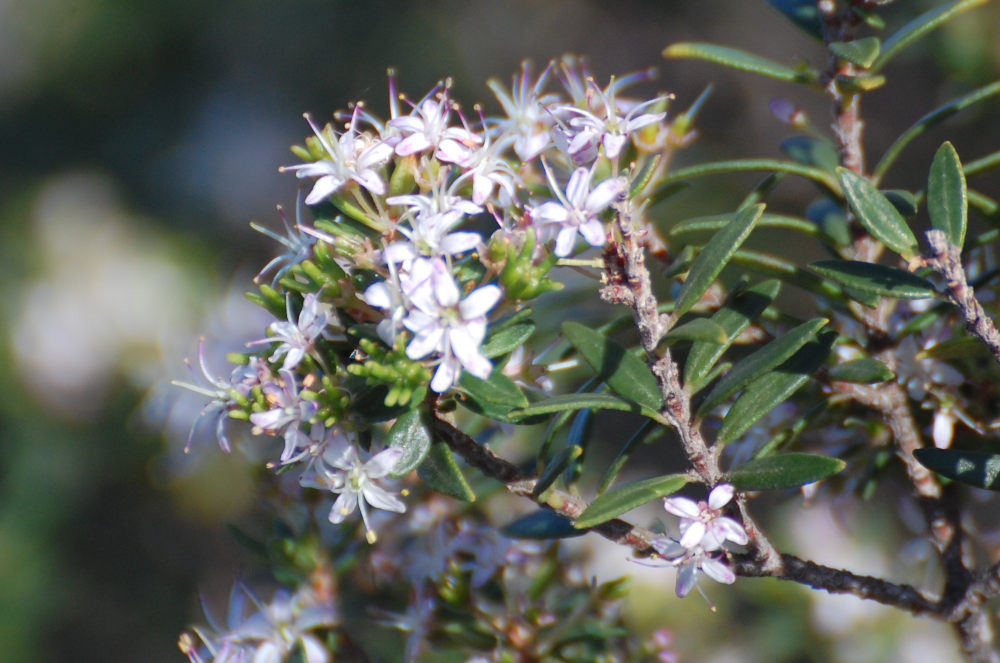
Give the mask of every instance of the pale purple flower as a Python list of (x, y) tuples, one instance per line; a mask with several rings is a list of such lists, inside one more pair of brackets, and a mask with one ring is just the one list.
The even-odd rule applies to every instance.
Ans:
[(698, 502), (682, 496), (675, 496), (664, 498), (664, 507), (666, 511), (681, 518), (680, 525), (681, 537), (678, 543), (685, 548), (692, 550), (698, 548), (708, 551), (720, 550), (727, 540), (743, 546), (749, 541), (743, 526), (733, 519), (722, 514), (722, 510), (733, 498), (735, 490), (732, 484), (718, 484), (711, 492), (707, 502), (703, 501)]
[(254, 278), (254, 282), (259, 282), (260, 278), (273, 268), (278, 267), (272, 280), (272, 287), (295, 265), (306, 259), (310, 255), (313, 245), (317, 242), (316, 238), (303, 231), (302, 225), (302, 196), (300, 191), (296, 204), (296, 223), (294, 227), (290, 226), (287, 218), (281, 206), (277, 208), (286, 231), (286, 236), (281, 236), (269, 229), (252, 222), (250, 224), (253, 229), (280, 243), (287, 248), (287, 252), (274, 258), (266, 264)]
[(532, 85), (532, 67), (530, 62), (526, 60), (522, 64), (521, 76), (513, 75), (510, 95), (495, 78), (486, 83), (494, 93), (507, 117), (496, 122), (502, 133), (514, 137), (513, 150), (524, 163), (530, 161), (540, 154), (550, 145), (552, 140), (550, 130), (553, 120), (551, 114), (544, 109), (558, 100), (558, 96), (551, 93), (542, 95), (542, 93), (554, 63), (550, 63)]
[(320, 302), (317, 293), (309, 293), (304, 296), (303, 305), (294, 323), (290, 295), (286, 297), (287, 320), (271, 323), (268, 328), (273, 335), (266, 338), (248, 342), (247, 346), (270, 343), (280, 343), (269, 359), (272, 363), (284, 354), (283, 369), (289, 370), (297, 366), (308, 353), (312, 351), (317, 341), (324, 333), (332, 318), (335, 323), (339, 323), (335, 313), (328, 304)]
[(666, 116), (666, 112), (647, 113), (641, 112), (653, 106), (664, 103), (669, 99), (668, 95), (657, 97), (636, 105), (623, 116), (615, 100), (613, 84), (609, 86), (610, 94), (606, 96), (591, 80), (591, 91), (600, 99), (594, 111), (570, 105), (558, 106), (553, 112), (569, 115), (567, 132), (563, 134), (563, 140), (556, 143), (579, 164), (591, 162), (596, 156), (598, 144), (603, 146), (605, 155), (609, 159), (617, 159), (631, 134), (645, 126), (659, 122)]
[(301, 429), (299, 425), (310, 420), (318, 410), (318, 402), (302, 399), (299, 394), (295, 376), (290, 369), (280, 369), (281, 379), (277, 382), (269, 382), (262, 387), (265, 397), (272, 408), (263, 412), (256, 412), (250, 415), (250, 420), (254, 427), (254, 434), (266, 433), (276, 435), (284, 429), (285, 446), (280, 458), (283, 463), (293, 456), (297, 448), (306, 444), (308, 437)]
[(474, 249), (481, 244), (482, 238), (478, 233), (465, 231), (450, 232), (460, 223), (464, 216), (481, 212), (482, 207), (468, 200), (436, 188), (430, 195), (415, 194), (390, 197), (385, 200), (390, 204), (407, 207), (400, 220), (409, 223), (409, 229), (401, 223), (396, 229), (408, 239), (394, 242), (388, 245), (382, 253), (386, 263), (405, 263), (421, 256), (431, 258), (455, 255)]
[(326, 490), (339, 494), (329, 514), (330, 522), (336, 524), (343, 522), (355, 509), (360, 509), (368, 543), (375, 543), (376, 534), (372, 529), (368, 518), (367, 503), (376, 508), (400, 513), (405, 512), (406, 506), (397, 496), (379, 485), (377, 481), (390, 473), (403, 454), (403, 449), (396, 447), (389, 447), (372, 456), (363, 463), (354, 444), (337, 444), (328, 446), (320, 460), (315, 463), (313, 468), (302, 475), (299, 482), (304, 486)]
[(666, 537), (659, 537), (651, 542), (652, 546), (668, 564), (677, 568), (675, 591), (678, 597), (686, 597), (696, 586), (705, 597), (698, 584), (699, 575), (703, 574), (721, 584), (731, 584), (735, 582), (736, 575), (721, 559), (719, 555), (700, 547), (688, 548), (678, 542)]
[(465, 127), (448, 127), (452, 105), (446, 89), (439, 94), (432, 90), (422, 101), (415, 105), (411, 114), (390, 120), (386, 125), (398, 131), (402, 138), (395, 146), (395, 153), (400, 156), (406, 156), (430, 150), (436, 150), (443, 140), (448, 139), (472, 145), (480, 143), (482, 139)]
[(476, 377), (487, 378), (492, 369), (492, 363), (480, 352), (480, 346), (485, 337), (487, 324), (486, 313), (494, 307), (502, 296), (501, 287), (492, 284), (480, 287), (461, 299), (459, 289), (445, 263), (439, 260), (433, 263), (430, 277), (424, 286), (414, 291), (410, 298), (412, 306), (402, 324), (414, 334), (407, 347), (407, 356), (412, 359), (420, 359), (436, 352), (440, 354), (439, 364), (430, 385), (432, 390), (439, 393), (447, 391), (457, 380), (463, 368)]
[(543, 164), (552, 192), (557, 196), (558, 202), (550, 201), (529, 209), (531, 215), (543, 235), (553, 233), (556, 237), (554, 254), (564, 258), (572, 253), (578, 232), (592, 246), (602, 246), (605, 242), (605, 229), (599, 215), (625, 193), (626, 185), (622, 178), (611, 178), (603, 181), (591, 189), (593, 169), (579, 168), (573, 172), (563, 193), (544, 159)]
[(185, 452), (189, 451), (197, 424), (205, 416), (214, 414), (216, 425), (216, 437), (221, 449), (228, 453), (231, 449), (225, 426), (230, 411), (242, 409), (247, 403), (244, 399), (256, 385), (260, 384), (262, 374), (266, 373), (267, 369), (258, 358), (251, 358), (249, 364), (237, 366), (232, 372), (228, 381), (218, 377), (214, 377), (209, 371), (205, 357), (205, 340), (201, 339), (199, 346), (199, 365), (205, 379), (212, 388), (207, 388), (193, 384), (174, 380), (173, 384), (209, 397), (213, 399), (201, 411), (191, 427), (185, 447)]
[(329, 158), (309, 163), (282, 167), (282, 171), (295, 171), (298, 178), (317, 177), (312, 190), (305, 200), (307, 205), (317, 204), (337, 191), (350, 181), (354, 181), (375, 195), (384, 195), (387, 186), (376, 169), (387, 161), (393, 152), (392, 146), (378, 138), (357, 130), (358, 107), (356, 107), (346, 132), (334, 140), (329, 140), (327, 134), (316, 125), (308, 114), (304, 115)]
[[(497, 201), (501, 207), (508, 207), (514, 198), (518, 177), (512, 166), (500, 155), (509, 140), (505, 137), (493, 143), (487, 133), (485, 145), (470, 145), (450, 139), (443, 140), (438, 150), (439, 159), (453, 163), (459, 166), (464, 172), (455, 180), (452, 189), (467, 180), (472, 180), (473, 190), (472, 200), (475, 205), (483, 206), (493, 194), (494, 189), (499, 187)], [(482, 117), (482, 123), (486, 125), (486, 120)]]

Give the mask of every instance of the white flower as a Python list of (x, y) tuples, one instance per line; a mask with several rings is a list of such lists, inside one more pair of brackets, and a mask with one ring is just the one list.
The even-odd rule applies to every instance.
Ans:
[(414, 334), (407, 347), (407, 356), (412, 359), (421, 359), (436, 351), (442, 357), (429, 387), (438, 394), (447, 391), (457, 380), (463, 368), (476, 377), (487, 378), (493, 366), (479, 349), (485, 336), (487, 324), (486, 313), (494, 307), (502, 296), (501, 287), (492, 284), (480, 287), (461, 299), (458, 287), (444, 262), (439, 260), (432, 264), (429, 279), (409, 296), (412, 306), (402, 324)]
[(664, 507), (666, 511), (681, 518), (680, 525), (681, 537), (678, 544), (689, 550), (701, 549), (707, 551), (713, 551), (721, 549), (727, 540), (740, 545), (745, 545), (748, 541), (748, 537), (743, 527), (732, 518), (722, 515), (722, 510), (732, 499), (735, 490), (731, 484), (718, 484), (711, 492), (707, 501), (696, 502), (688, 498), (677, 496), (664, 498)]
[(695, 586), (702, 592), (698, 584), (698, 576), (703, 573), (717, 582), (725, 584), (732, 584), (736, 577), (733, 571), (723, 562), (709, 551), (701, 547), (689, 548), (667, 537), (660, 537), (651, 542), (653, 547), (661, 557), (671, 565), (677, 567), (677, 576), (675, 590), (678, 597), (686, 597)]
[(392, 155), (393, 149), (388, 143), (367, 134), (359, 133), (356, 127), (359, 109), (356, 105), (348, 130), (336, 140), (329, 140), (327, 134), (319, 129), (308, 114), (304, 115), (329, 158), (309, 163), (283, 167), (281, 171), (295, 171), (297, 178), (318, 177), (305, 201), (307, 205), (317, 204), (353, 180), (375, 195), (384, 195), (387, 186), (376, 169)]
[(530, 209), (531, 215), (542, 231), (554, 232), (556, 236), (555, 255), (563, 258), (571, 254), (578, 232), (592, 246), (602, 246), (605, 242), (605, 229), (599, 215), (624, 194), (626, 185), (621, 178), (606, 179), (591, 190), (592, 169), (579, 168), (571, 175), (564, 195), (547, 164), (543, 159), (543, 165), (552, 191), (560, 202), (550, 201)]
[(318, 410), (318, 404), (314, 401), (308, 401), (300, 398), (294, 373), (287, 369), (280, 369), (280, 382), (269, 382), (262, 387), (266, 400), (274, 407), (264, 412), (256, 412), (250, 415), (250, 420), (254, 427), (254, 434), (266, 433), (274, 435), (284, 428), (285, 446), (280, 458), (283, 463), (293, 456), (296, 449), (306, 443), (307, 435), (300, 429), (299, 425), (309, 420)]
[(339, 494), (329, 514), (329, 520), (336, 525), (342, 522), (359, 507), (369, 543), (374, 543), (377, 535), (370, 526), (366, 503), (380, 509), (403, 513), (407, 507), (397, 496), (378, 485), (377, 480), (386, 477), (403, 455), (403, 449), (392, 446), (374, 455), (365, 462), (361, 461), (356, 447), (352, 444), (339, 443), (329, 445), (318, 462), (300, 478), (300, 483), (305, 486), (327, 490)]
[[(452, 103), (448, 97), (446, 88), (440, 95), (435, 95), (435, 90), (428, 94), (422, 101), (415, 105), (412, 114), (390, 120), (387, 125), (400, 133), (404, 137), (395, 145), (395, 153), (400, 156), (406, 156), (429, 150), (436, 150), (443, 140), (448, 139), (472, 145), (482, 142), (481, 138), (466, 128), (452, 127), (448, 126)], [(438, 158), (442, 158), (442, 154), (437, 154)]]
[(320, 303), (317, 293), (307, 293), (304, 298), (303, 305), (297, 318), (297, 322), (293, 322), (293, 315), (290, 296), (286, 296), (287, 320), (271, 323), (268, 328), (273, 333), (270, 337), (249, 342), (248, 346), (267, 343), (279, 343), (269, 360), (273, 362), (283, 355), (285, 356), (282, 368), (288, 370), (298, 365), (307, 353), (311, 352), (316, 342), (324, 332), (331, 318), (336, 322), (336, 315), (328, 304)]
[(550, 128), (553, 122), (552, 115), (544, 109), (558, 100), (558, 96), (554, 94), (541, 95), (554, 63), (550, 63), (533, 84), (531, 83), (532, 69), (530, 62), (523, 61), (521, 76), (513, 75), (510, 95), (501, 85), (499, 81), (492, 79), (487, 83), (500, 103), (507, 118), (499, 121), (498, 125), (503, 133), (515, 137), (513, 147), (514, 151), (523, 162), (530, 161), (543, 152), (552, 142)]

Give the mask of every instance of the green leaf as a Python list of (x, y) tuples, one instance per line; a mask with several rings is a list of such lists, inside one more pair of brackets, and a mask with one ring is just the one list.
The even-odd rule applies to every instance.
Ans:
[(768, 0), (769, 4), (781, 13), (798, 27), (817, 39), (823, 39), (823, 21), (814, 0)]
[[(680, 237), (687, 234), (715, 232), (723, 229), (732, 219), (732, 214), (723, 214), (687, 219), (677, 223), (669, 229), (668, 234), (672, 237)], [(815, 224), (798, 217), (765, 213), (760, 218), (756, 224), (758, 228), (777, 228), (797, 231), (809, 236), (815, 236), (818, 232)]]
[(886, 78), (881, 75), (851, 75), (838, 74), (834, 79), (835, 84), (839, 92), (844, 95), (855, 95), (881, 88), (886, 82)]
[(665, 58), (695, 58), (713, 62), (724, 66), (790, 82), (813, 83), (816, 79), (816, 72), (802, 72), (748, 52), (739, 49), (706, 43), (680, 42), (669, 45), (663, 52)]
[(631, 181), (628, 196), (630, 200), (639, 197), (651, 180), (653, 175), (659, 166), (662, 159), (661, 154), (655, 154), (652, 159), (648, 159), (643, 169), (634, 175)]
[(903, 149), (917, 137), (946, 119), (977, 103), (1000, 93), (1000, 81), (996, 81), (951, 101), (926, 114), (898, 137), (882, 156), (872, 174), (872, 181), (876, 183), (881, 181), (887, 171), (898, 158)]
[(711, 285), (730, 259), (735, 251), (739, 248), (750, 233), (763, 212), (764, 205), (757, 205), (739, 210), (734, 214), (731, 222), (713, 236), (695, 260), (676, 299), (673, 317), (677, 319), (692, 308)]
[(684, 373), (684, 384), (692, 395), (706, 383), (706, 379), (712, 368), (730, 346), (733, 340), (748, 327), (751, 322), (774, 300), (780, 290), (781, 282), (771, 278), (735, 294), (728, 303), (712, 315), (711, 320), (724, 330), (728, 340), (721, 342), (697, 342), (692, 346), (686, 361)]
[(966, 179), (957, 153), (951, 142), (945, 142), (938, 150), (933, 160), (928, 180), (927, 197), (928, 212), (933, 227), (944, 232), (950, 244), (960, 248), (964, 245), (967, 224), (968, 202)]
[(508, 410), (523, 407), (529, 404), (529, 401), (514, 381), (504, 375), (499, 367), (495, 367), (486, 380), (474, 376), (467, 372), (462, 373), (459, 380), (460, 387), (471, 397), (481, 404), (491, 404), (500, 406)]
[(610, 387), (624, 397), (642, 406), (658, 411), (662, 406), (662, 396), (658, 383), (647, 365), (640, 359), (604, 335), (576, 322), (565, 322), (562, 326), (562, 331), (570, 342)]
[(480, 348), (483, 355), (489, 358), (494, 358), (512, 351), (524, 344), (530, 336), (534, 333), (536, 326), (532, 320), (525, 320), (496, 330), (492, 330)]
[(836, 301), (842, 302), (846, 301), (847, 296), (841, 287), (802, 269), (793, 263), (777, 256), (760, 252), (741, 249), (734, 254), (731, 262), (735, 264), (764, 275), (778, 278), (782, 281), (789, 283)]
[(833, 173), (839, 164), (839, 157), (836, 150), (829, 141), (810, 136), (794, 136), (784, 140), (780, 145), (780, 149), (791, 158), (801, 163), (823, 169)]
[(895, 55), (929, 32), (939, 27), (952, 18), (963, 12), (988, 2), (990, 0), (957, 0), (950, 3), (936, 7), (913, 19), (899, 29), (885, 41), (880, 54), (870, 68), (874, 72), (880, 70)]
[(824, 479), (843, 470), (847, 463), (839, 459), (802, 453), (791, 453), (754, 459), (730, 472), (727, 480), (741, 490), (774, 490), (795, 488)]
[(842, 59), (864, 68), (870, 67), (875, 61), (879, 54), (881, 47), (881, 41), (876, 37), (868, 37), (848, 42), (834, 42), (829, 44), (829, 49), (833, 54)]
[(966, 177), (971, 177), (977, 174), (991, 170), (1000, 166), (1000, 150), (963, 165), (963, 170)]
[(882, 193), (897, 210), (907, 219), (915, 217), (919, 210), (919, 204), (915, 195), (908, 191), (900, 189), (888, 189), (886, 190), (881, 190)]
[(443, 442), (436, 442), (431, 445), (431, 449), (418, 469), (418, 475), (427, 486), (440, 493), (454, 497), (460, 500), (470, 502), (475, 500), (475, 494), (462, 473), (449, 446)]
[(886, 365), (880, 361), (872, 358), (860, 358), (835, 365), (829, 371), (829, 378), (834, 381), (870, 384), (885, 382), (895, 378), (894, 372)]
[(984, 359), (990, 356), (988, 348), (977, 338), (969, 336), (962, 336), (945, 340), (923, 349), (916, 353), (915, 359), (919, 361), (925, 359), (947, 360), (962, 359)]
[(430, 433), (424, 421), (422, 412), (417, 408), (401, 415), (392, 426), (388, 432), (387, 437), (388, 446), (402, 448), (403, 454), (397, 462), (390, 473), (390, 477), (397, 478), (404, 476), (419, 466), (429, 452), (432, 442)]
[(564, 394), (533, 403), (526, 407), (512, 412), (511, 414), (519, 416), (526, 416), (584, 409), (606, 409), (639, 412), (644, 409), (633, 402), (611, 394), (589, 393), (580, 393), (578, 394)]
[(546, 509), (538, 510), (503, 527), (500, 532), (509, 538), (522, 539), (545, 540), (580, 536), (587, 533), (573, 527), (573, 521), (557, 513)]
[(843, 208), (826, 196), (811, 203), (806, 211), (806, 219), (816, 224), (827, 244), (834, 247), (845, 247), (851, 244), (850, 228)]
[[(608, 490), (617, 478), (632, 453), (653, 429), (654, 422), (650, 420), (645, 420), (636, 431), (626, 442), (606, 471), (596, 491), (598, 495), (602, 494)], [(663, 428), (657, 429), (662, 432)]]
[(737, 363), (730, 372), (720, 379), (698, 407), (697, 416), (702, 417), (724, 401), (731, 395), (744, 387), (759, 376), (773, 369), (788, 359), (815, 336), (819, 329), (829, 321), (825, 318), (816, 318), (799, 325), (762, 348)]
[(658, 190), (672, 185), (677, 182), (695, 177), (725, 173), (763, 171), (774, 172), (785, 172), (799, 175), (818, 182), (830, 191), (836, 193), (840, 193), (840, 186), (835, 176), (827, 170), (805, 165), (792, 161), (785, 161), (774, 159), (735, 159), (716, 162), (703, 163), (671, 171), (661, 178)]
[(912, 258), (917, 252), (917, 242), (912, 232), (896, 208), (864, 177), (846, 168), (838, 168), (837, 173), (849, 204), (863, 226), (886, 246), (907, 259)]
[(840, 284), (861, 292), (879, 296), (906, 299), (917, 299), (932, 298), (937, 294), (932, 283), (914, 274), (898, 268), (874, 263), (846, 260), (825, 260), (813, 263), (809, 266), (812, 270)]
[(565, 447), (561, 450), (548, 462), (543, 471), (537, 480), (532, 492), (532, 496), (536, 498), (547, 490), (554, 482), (562, 471), (573, 461), (581, 456), (583, 452), (583, 447), (574, 444)]
[(793, 355), (781, 364), (772, 372), (766, 373), (750, 382), (728, 412), (723, 420), (718, 435), (718, 441), (723, 445), (739, 438), (755, 423), (787, 399), (806, 383), (809, 378), (826, 359), (833, 342), (838, 335), (834, 332), (823, 333), (820, 339), (805, 344)]
[(697, 318), (688, 322), (675, 327), (663, 338), (668, 345), (680, 341), (701, 341), (719, 344), (727, 343), (729, 339), (725, 330), (718, 324), (708, 318)]
[(996, 454), (950, 449), (923, 448), (914, 450), (914, 455), (919, 462), (929, 469), (944, 477), (974, 486), (991, 490), (1000, 490), (1000, 454)]
[(687, 479), (685, 475), (676, 474), (656, 477), (623, 485), (601, 495), (594, 500), (575, 521), (574, 528), (583, 529), (595, 526), (651, 501), (676, 492), (686, 485)]

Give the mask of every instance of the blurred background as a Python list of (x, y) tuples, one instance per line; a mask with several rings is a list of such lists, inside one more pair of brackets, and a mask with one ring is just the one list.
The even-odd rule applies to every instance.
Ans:
[[(0, 0), (0, 523), (0, 661), (182, 661), (176, 637), (189, 623), (203, 621), (198, 594), (217, 602), (250, 563), (224, 525), (250, 516), (255, 498), (246, 458), (219, 453), (210, 424), (196, 430), (192, 455), (181, 451), (204, 400), (168, 384), (171, 379), (192, 380), (183, 359), (196, 361), (200, 336), (213, 374), (226, 373), (224, 354), (261, 335), (267, 319), (241, 298), (252, 276), (272, 255), (273, 242), (249, 229), (249, 221), (279, 228), (276, 203), (294, 210), (297, 181), (277, 168), (296, 161), (287, 149), (309, 134), (302, 112), (322, 118), (362, 97), (378, 115), (386, 106), (386, 67), (397, 66), (401, 89), (418, 99), (443, 76), (453, 76), (456, 100), (496, 107), (484, 81), (495, 76), (506, 82), (526, 57), (541, 65), (566, 52), (587, 55), (598, 80), (656, 65), (661, 74), (646, 92), (671, 91), (685, 109), (710, 82), (715, 89), (700, 117), (701, 142), (681, 155), (682, 164), (705, 158), (776, 155), (787, 130), (769, 114), (768, 101), (784, 93), (825, 128), (828, 107), (818, 96), (694, 61), (663, 62), (659, 53), (670, 41), (712, 41), (746, 48), (787, 63), (801, 58), (823, 67), (819, 47), (760, 0), (542, 1), (349, 2), (341, 0), (242, 0), (143, 2), (136, 0)], [(720, 614), (712, 616), (696, 596), (684, 604), (672, 597), (672, 575), (659, 575), (663, 594), (646, 592), (631, 610), (643, 628), (668, 626), (676, 632), (683, 661), (791, 661), (948, 660), (955, 647), (948, 633), (850, 598), (835, 603), (781, 583), (743, 580), (740, 598), (720, 600)], [(903, 128), (946, 99), (997, 78), (1000, 9), (993, 3), (933, 34), (888, 68), (889, 86), (866, 97), (867, 142), (873, 160)], [(831, 552), (829, 540), (848, 517), (854, 530), (905, 539), (876, 508), (864, 514), (812, 514), (801, 522), (797, 505), (771, 519), (789, 525), (783, 540), (800, 554), (874, 573), (896, 569), (879, 547)], [(1000, 106), (990, 101), (912, 145), (887, 187), (920, 187), (933, 151), (947, 135), (966, 161), (1000, 148)], [(728, 210), (756, 179), (752, 177), (704, 181), (660, 211), (663, 221)], [(771, 208), (799, 214), (809, 187), (783, 181)], [(887, 8), (890, 30), (937, 2), (924, 0)], [(621, 549), (608, 552), (596, 572), (611, 575), (637, 572)], [(724, 646), (702, 634), (721, 627), (732, 632)], [(997, 196), (996, 181), (982, 180), (979, 188)], [(714, 209), (695, 203), (709, 189)], [(898, 629), (918, 627), (905, 639)]]

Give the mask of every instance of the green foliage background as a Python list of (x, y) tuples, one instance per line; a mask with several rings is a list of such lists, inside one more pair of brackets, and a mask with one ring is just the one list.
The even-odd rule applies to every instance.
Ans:
[[(768, 100), (786, 90), (777, 83), (694, 61), (661, 62), (660, 52), (670, 41), (695, 40), (738, 46), (786, 63), (794, 56), (817, 59), (821, 50), (760, 0), (550, 1), (359, 2), (303, 0), (141, 2), (137, 0), (36, 0), (0, 5), (0, 388), (0, 657), (5, 661), (180, 661), (175, 637), (191, 621), (200, 621), (199, 589), (216, 605), (248, 561), (221, 523), (252, 517), (253, 497), (246, 463), (237, 455), (221, 457), (206, 433), (202, 469), (195, 473), (175, 460), (187, 428), (169, 442), (140, 413), (147, 386), (184, 375), (178, 357), (165, 348), (180, 345), (191, 358), (214, 292), (222, 290), (234, 271), (249, 275), (268, 259), (272, 245), (246, 227), (250, 219), (275, 227), (274, 203), (294, 206), (294, 180), (276, 167), (293, 161), (286, 147), (309, 133), (301, 112), (323, 118), (361, 96), (380, 110), (386, 102), (385, 68), (399, 67), (401, 88), (418, 98), (445, 74), (453, 76), (458, 100), (493, 102), (484, 81), (494, 75), (506, 81), (526, 56), (540, 64), (567, 51), (588, 55), (598, 79), (655, 65), (661, 71), (656, 87), (676, 93), (679, 107), (686, 107), (710, 81), (716, 87), (698, 122), (703, 136), (679, 165), (708, 157), (776, 156), (785, 130), (769, 115)], [(26, 353), (15, 332), (30, 310), (46, 321), (52, 313), (31, 286), (57, 273), (62, 255), (46, 246), (55, 237), (95, 236), (105, 230), (84, 185), (64, 190), (58, 184), (83, 174), (113, 198), (103, 209), (115, 209), (128, 242), (115, 250), (100, 241), (75, 248), (97, 265), (113, 263), (136, 246), (160, 261), (145, 270), (141, 262), (120, 282), (100, 281), (113, 297), (137, 297), (125, 279), (149, 279), (152, 285), (137, 296), (149, 300), (163, 283), (163, 260), (188, 275), (163, 287), (180, 290), (158, 338), (118, 346), (109, 334), (107, 375), (82, 404), (58, 407), (59, 390)], [(878, 155), (903, 127), (952, 96), (997, 77), (999, 8), (995, 3), (954, 22), (899, 58), (888, 72), (890, 85), (865, 97), (868, 146)], [(805, 592), (752, 581), (709, 623), (779, 660), (800, 660), (805, 643), (834, 645), (802, 620)], [(987, 104), (951, 121), (911, 147), (889, 186), (920, 187), (935, 147), (948, 137), (963, 155), (1000, 143), (996, 104)], [(702, 194), (714, 196), (720, 211), (739, 200), (754, 177), (705, 178), (661, 214), (669, 222), (695, 209)], [(84, 327), (108, 323), (86, 284), (64, 282), (80, 291), (80, 314), (52, 319), (48, 332), (70, 343)], [(633, 610), (644, 627), (691, 624), (664, 578), (662, 602), (643, 597)], [(50, 215), (54, 189), (68, 213), (67, 228), (39, 234), (40, 218)], [(783, 182), (773, 206), (803, 204), (808, 185)], [(899, 2), (885, 13), (891, 27), (936, 2)], [(797, 100), (820, 127), (829, 113), (818, 98)], [(125, 304), (155, 310), (160, 302), (131, 300)], [(996, 178), (977, 185), (996, 196)], [(816, 654), (815, 660), (841, 660), (830, 652)], [(868, 525), (882, 537), (876, 512)]]

